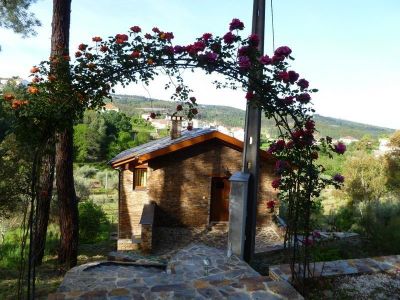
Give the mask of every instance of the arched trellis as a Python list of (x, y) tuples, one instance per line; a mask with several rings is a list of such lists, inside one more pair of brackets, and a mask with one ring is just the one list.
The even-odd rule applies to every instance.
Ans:
[(127, 34), (119, 34), (106, 40), (94, 36), (92, 46), (81, 44), (75, 54), (76, 59), (71, 65), (68, 57), (54, 57), (32, 69), (33, 79), (25, 96), (28, 101), (17, 100), (12, 97), (8, 99), (22, 121), (22, 125), (44, 130), (52, 124), (53, 128), (62, 127), (65, 121), (79, 117), (86, 108), (98, 108), (104, 104), (104, 98), (111, 98), (110, 93), (115, 85), (142, 82), (147, 84), (163, 70), (170, 78), (165, 87), (176, 86), (171, 98), (181, 102), (177, 106), (177, 113), (184, 110), (188, 118), (192, 119), (197, 113), (196, 100), (191, 94), (190, 88), (185, 85), (180, 70), (201, 68), (209, 74), (216, 73), (224, 76), (225, 82), (218, 81), (214, 82), (217, 88), (243, 88), (246, 92), (246, 99), (253, 105), (259, 106), (267, 118), (274, 120), (279, 133), (278, 137), (270, 146), (268, 151), (278, 158), (275, 168), (276, 178), (272, 183), (273, 188), (278, 189), (280, 201), (286, 202), (287, 207), (285, 244), (290, 255), (293, 282), (304, 286), (304, 280), (312, 275), (310, 268), (310, 249), (313, 245), (314, 238), (310, 222), (310, 216), (315, 198), (326, 185), (332, 184), (339, 188), (344, 178), (339, 174), (332, 178), (323, 175), (323, 167), (315, 163), (320, 150), (342, 154), (346, 147), (340, 143), (334, 145), (329, 137), (315, 141), (316, 130), (312, 115), (314, 111), (311, 106), (311, 94), (317, 90), (309, 88), (308, 80), (299, 79), (299, 74), (290, 69), (288, 61), (292, 59), (291, 49), (285, 46), (277, 48), (273, 56), (261, 55), (257, 49), (259, 38), (255, 34), (243, 39), (238, 32), (245, 27), (239, 19), (233, 19), (227, 33), (221, 37), (206, 33), (189, 45), (173, 45), (174, 34), (153, 28), (151, 33), (142, 34), (141, 27), (133, 26)]

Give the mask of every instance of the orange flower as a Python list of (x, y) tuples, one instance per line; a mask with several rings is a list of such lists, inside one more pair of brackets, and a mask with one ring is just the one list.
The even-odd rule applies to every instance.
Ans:
[(18, 109), (21, 107), (21, 106), (29, 104), (28, 103), (28, 101), (24, 100), (13, 100), (11, 105), (13, 110)]
[(150, 57), (147, 61), (148, 66), (149, 65), (153, 65), (154, 63), (154, 62)]
[(40, 69), (38, 67), (34, 66), (35, 67), (32, 67), (30, 71), (31, 73), (35, 73), (39, 72)]
[(93, 63), (89, 63), (88, 62), (87, 67), (92, 70), (95, 69), (96, 65)]
[(6, 101), (10, 101), (14, 99), (16, 97), (14, 95), (10, 94), (5, 94), (4, 97), (5, 102)]
[(27, 90), (29, 92), (27, 93), (33, 94), (37, 94), (39, 92), (38, 88), (33, 86), (29, 86)]
[(92, 41), (97, 42), (101, 42), (102, 40), (102, 38), (97, 36), (96, 36), (92, 38)]

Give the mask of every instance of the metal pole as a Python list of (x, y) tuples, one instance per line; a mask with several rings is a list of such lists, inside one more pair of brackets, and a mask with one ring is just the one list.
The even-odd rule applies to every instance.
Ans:
[[(254, 106), (248, 101), (246, 110), (245, 129), (245, 136), (243, 156), (243, 172), (251, 174), (249, 189), (245, 233), (246, 237), (244, 245), (244, 260), (249, 262), (254, 254), (256, 226), (257, 206), (259, 178), (259, 153), (260, 141), (261, 119), (261, 109)], [(253, 9), (252, 34), (257, 34), (260, 39), (258, 49), (262, 55), (264, 51), (265, 4), (265, 0), (254, 0)]]

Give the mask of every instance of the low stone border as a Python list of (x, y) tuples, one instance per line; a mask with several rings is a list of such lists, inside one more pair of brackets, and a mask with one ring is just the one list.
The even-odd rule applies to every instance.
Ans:
[[(390, 256), (385, 256), (369, 258), (340, 260), (325, 262), (318, 262), (311, 266), (312, 270), (314, 267), (314, 277), (322, 277), (346, 275), (366, 274), (370, 274), (383, 272), (392, 273), (396, 273), (400, 272), (400, 255), (394, 255)], [(290, 281), (291, 279), (291, 273), (289, 264), (283, 264), (281, 265), (271, 266), (269, 270), (269, 277), (274, 280), (281, 281), (279, 280)]]

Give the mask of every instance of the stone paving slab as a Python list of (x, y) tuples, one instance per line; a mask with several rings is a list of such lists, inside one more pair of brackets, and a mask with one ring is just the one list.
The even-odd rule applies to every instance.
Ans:
[[(378, 257), (357, 259), (341, 260), (326, 262), (319, 262), (315, 263), (315, 269), (314, 276), (319, 277), (324, 277), (345, 275), (368, 274), (379, 273), (384, 272), (397, 274), (396, 273), (400, 272), (400, 255), (394, 255), (390, 256), (384, 256)], [(269, 275), (271, 279), (279, 281), (280, 280), (290, 281), (291, 277), (291, 273), (289, 264), (283, 264), (269, 267)]]
[(225, 251), (199, 244), (193, 244), (175, 253), (164, 270), (161, 266), (142, 265), (126, 263), (120, 264), (116, 262), (95, 262), (76, 267), (68, 271), (57, 293), (49, 295), (49, 299), (182, 299), (292, 299), (304, 299), (287, 281), (273, 281), (269, 278), (262, 276), (236, 256), (226, 257)]

